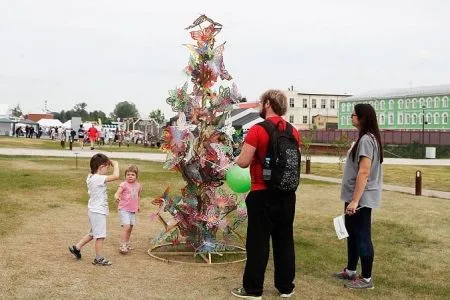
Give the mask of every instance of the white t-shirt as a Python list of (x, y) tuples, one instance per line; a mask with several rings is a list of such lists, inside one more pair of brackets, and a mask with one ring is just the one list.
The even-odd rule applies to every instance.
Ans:
[(106, 215), (110, 214), (109, 213), (108, 200), (107, 196), (106, 175), (93, 174), (89, 174), (86, 180), (88, 190), (89, 198), (88, 207), (89, 211)]

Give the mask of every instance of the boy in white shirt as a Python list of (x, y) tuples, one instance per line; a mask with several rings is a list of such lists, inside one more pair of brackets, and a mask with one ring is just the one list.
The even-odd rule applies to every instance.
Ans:
[[(95, 154), (90, 161), (91, 172), (86, 179), (89, 197), (88, 208), (88, 214), (90, 225), (90, 232), (85, 236), (75, 245), (70, 246), (69, 250), (77, 259), (81, 259), (81, 248), (95, 238), (95, 249), (96, 257), (92, 263), (95, 265), (111, 265), (111, 262), (102, 256), (101, 252), (103, 247), (104, 240), (106, 237), (106, 219), (109, 212), (106, 183), (111, 181), (118, 180), (120, 172), (118, 162), (109, 160), (104, 154)], [(109, 166), (113, 165), (114, 169), (113, 174), (108, 176), (106, 175)]]

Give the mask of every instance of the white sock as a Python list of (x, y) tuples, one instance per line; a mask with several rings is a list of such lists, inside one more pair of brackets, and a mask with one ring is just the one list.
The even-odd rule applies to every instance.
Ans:
[(369, 283), (371, 281), (371, 277), (369, 278), (363, 278), (365, 282)]
[(352, 271), (354, 270), (350, 270), (346, 269), (347, 274), (350, 276), (355, 275), (356, 274), (356, 270)]

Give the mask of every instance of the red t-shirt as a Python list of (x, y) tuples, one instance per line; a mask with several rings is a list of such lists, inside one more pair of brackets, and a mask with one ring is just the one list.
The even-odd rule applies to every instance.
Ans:
[(97, 136), (97, 134), (98, 130), (94, 127), (92, 127), (88, 129), (88, 134), (91, 139), (95, 139)]
[[(256, 148), (256, 152), (250, 165), (251, 185), (251, 191), (257, 190), (268, 189), (263, 179), (263, 170), (262, 159), (265, 155), (267, 151), (267, 147), (269, 142), (269, 135), (263, 127), (256, 124), (257, 125), (252, 126), (247, 134), (244, 142)], [(282, 128), (285, 129), (286, 127), (286, 121), (282, 117), (278, 116), (274, 116), (267, 119), (275, 124), (282, 120)], [(293, 134), (300, 146), (300, 138), (299, 133), (294, 126), (293, 130)]]

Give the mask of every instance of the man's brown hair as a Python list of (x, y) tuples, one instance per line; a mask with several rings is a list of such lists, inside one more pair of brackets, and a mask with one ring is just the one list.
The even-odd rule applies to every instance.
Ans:
[(286, 113), (287, 109), (287, 99), (285, 95), (282, 91), (278, 90), (274, 90), (272, 89), (263, 93), (260, 98), (262, 104), (269, 103), (271, 107), (275, 114), (282, 116)]

